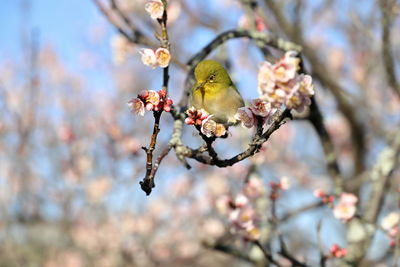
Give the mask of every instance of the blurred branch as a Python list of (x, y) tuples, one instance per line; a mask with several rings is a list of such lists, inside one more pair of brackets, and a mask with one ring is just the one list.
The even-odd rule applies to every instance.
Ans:
[(266, 259), (271, 263), (277, 266), (282, 266), (277, 262), (275, 261), (272, 255), (268, 250), (263, 247), (261, 243), (257, 240), (256, 240), (252, 243), (254, 244), (262, 251)]
[(293, 217), (294, 217), (303, 213), (306, 211), (308, 211), (325, 206), (323, 202), (316, 202), (318, 203), (313, 203), (300, 208), (295, 210), (291, 211), (288, 212), (279, 219), (279, 222), (282, 223), (287, 221)]
[(379, 0), (380, 7), (382, 15), (382, 55), (386, 72), (388, 83), (393, 89), (396, 94), (400, 97), (400, 85), (397, 80), (394, 61), (394, 57), (391, 50), (391, 30), (393, 21), (393, 17), (392, 10), (394, 6), (395, 1), (387, 0)]
[(364, 168), (364, 161), (366, 154), (366, 143), (363, 124), (361, 122), (357, 117), (352, 106), (343, 94), (344, 91), (341, 87), (331, 76), (326, 67), (318, 57), (314, 48), (310, 47), (303, 39), (300, 32), (296, 31), (296, 27), (289, 22), (283, 12), (281, 5), (272, 0), (264, 0), (267, 6), (276, 19), (286, 36), (287, 36), (302, 46), (302, 52), (308, 60), (312, 67), (312, 76), (319, 80), (323, 86), (329, 88), (336, 99), (339, 108), (346, 118), (349, 123), (351, 129), (352, 139), (354, 146), (354, 156), (355, 174), (358, 174), (362, 172)]
[(308, 265), (298, 260), (293, 256), (292, 256), (287, 248), (286, 244), (284, 242), (282, 235), (279, 235), (280, 249), (280, 251), (278, 252), (281, 256), (289, 261), (292, 265), (293, 266), (303, 267), (307, 267)]
[(327, 163), (327, 167), (330, 177), (332, 177), (334, 185), (334, 191), (336, 195), (340, 195), (343, 189), (343, 180), (341, 176), (339, 167), (337, 162), (337, 158), (332, 141), (327, 131), (323, 122), (323, 118), (317, 103), (314, 96), (311, 100), (310, 110), (308, 118), (310, 122), (314, 127), (320, 138), (325, 155), (325, 159)]
[(207, 248), (219, 251), (229, 255), (231, 255), (237, 258), (245, 261), (249, 263), (256, 264), (256, 262), (246, 253), (238, 249), (234, 248), (234, 247), (219, 243), (212, 244), (208, 242), (203, 242), (203, 246)]
[(100, 0), (93, 0), (93, 1), (99, 10), (107, 19), (118, 31), (118, 32), (124, 36), (131, 42), (135, 44), (138, 44), (146, 46), (151, 46), (155, 48), (156, 44), (152, 42), (141, 32), (135, 28), (131, 22), (127, 17), (123, 15), (122, 11), (118, 8), (114, 0), (111, 0), (112, 6), (112, 7), (130, 28), (132, 34), (128, 33), (112, 16), (109, 11)]
[(317, 242), (320, 258), (320, 265), (321, 267), (325, 267), (326, 265), (327, 257), (324, 253), (323, 248), (321, 237), (321, 235), (322, 221), (319, 221), (317, 225)]
[(359, 235), (362, 237), (359, 240), (350, 242), (348, 249), (349, 253), (345, 259), (353, 264), (359, 263), (364, 257), (367, 252), (377, 228), (375, 225), (385, 197), (386, 190), (389, 184), (389, 179), (391, 175), (400, 162), (400, 131), (397, 131), (394, 135), (392, 140), (388, 146), (382, 151), (374, 165), (369, 172), (369, 179), (371, 183), (371, 191), (365, 206), (365, 211), (362, 215), (361, 219), (351, 221), (355, 226), (349, 228), (349, 231), (360, 231)]

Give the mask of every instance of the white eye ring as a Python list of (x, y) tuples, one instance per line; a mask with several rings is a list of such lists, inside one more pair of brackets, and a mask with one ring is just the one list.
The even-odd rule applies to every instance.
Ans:
[(215, 77), (215, 75), (213, 74), (209, 77), (209, 81), (212, 82), (214, 81)]

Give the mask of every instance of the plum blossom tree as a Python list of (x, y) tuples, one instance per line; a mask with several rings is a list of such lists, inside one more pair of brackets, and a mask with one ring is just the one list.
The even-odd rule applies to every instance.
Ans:
[[(331, 1), (224, 0), (220, 1), (160, 0), (93, 0), (92, 7), (97, 8), (99, 16), (89, 48), (82, 55), (82, 64), (102, 72), (111, 82), (92, 83), (87, 73), (70, 68), (56, 49), (37, 38), (28, 38), (24, 60), (0, 63), (0, 146), (3, 152), (0, 156), (0, 211), (4, 219), (1, 223), (0, 265), (15, 266), (220, 266), (228, 264), (235, 266), (395, 266), (399, 261), (400, 102), (399, 78), (400, 4), (395, 0)], [(229, 126), (214, 122), (213, 115), (190, 106), (188, 97), (194, 82), (193, 71), (198, 62), (213, 57), (226, 67), (247, 103), (237, 111), (238, 125)], [(112, 50), (110, 56), (97, 48), (105, 46)]]

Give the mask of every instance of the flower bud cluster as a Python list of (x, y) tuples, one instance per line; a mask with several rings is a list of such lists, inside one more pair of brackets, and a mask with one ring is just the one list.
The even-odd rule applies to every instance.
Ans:
[(187, 116), (188, 116), (185, 120), (185, 124), (191, 125), (200, 126), (200, 130), (205, 136), (210, 137), (214, 136), (219, 137), (220, 137), (226, 134), (226, 129), (224, 125), (218, 123), (213, 120), (213, 115), (209, 115), (206, 111), (202, 109), (198, 110), (196, 108), (192, 107), (186, 111)]
[(335, 198), (333, 195), (326, 194), (322, 189), (316, 189), (314, 192), (314, 196), (321, 199), (324, 204), (329, 204), (334, 202)]
[(297, 52), (293, 51), (288, 51), (279, 61), (274, 64), (272, 64), (266, 61), (260, 67), (258, 75), (258, 90), (261, 96), (261, 98), (271, 103), (272, 107), (278, 108), (285, 104), (288, 109), (294, 109), (299, 112), (300, 112), (311, 103), (310, 98), (314, 93), (311, 76), (302, 74), (298, 74), (300, 60), (297, 56)]
[(347, 252), (348, 251), (344, 248), (342, 248), (338, 245), (337, 244), (333, 244), (330, 249), (330, 256), (336, 258), (342, 258), (346, 256)]
[(278, 199), (279, 195), (279, 192), (282, 190), (287, 190), (290, 188), (290, 184), (288, 178), (283, 176), (279, 182), (270, 182), (270, 189), (271, 187), (270, 198), (271, 200), (275, 200)]
[(400, 216), (398, 212), (391, 212), (382, 219), (381, 224), (382, 229), (386, 232), (390, 239), (390, 244), (392, 247), (396, 245), (396, 238), (398, 234), (399, 230)]
[(143, 116), (146, 110), (151, 111), (160, 111), (162, 110), (166, 112), (171, 112), (171, 106), (174, 102), (169, 98), (168, 98), (165, 90), (161, 90), (157, 92), (153, 90), (143, 90), (138, 96), (138, 97), (133, 99), (128, 102), (128, 105), (133, 112), (138, 115)]
[(264, 196), (265, 192), (262, 182), (259, 178), (251, 177), (244, 187), (241, 193), (240, 193), (234, 198), (225, 195), (221, 197), (221, 201), (217, 201), (217, 205), (220, 210), (224, 211), (224, 213), (228, 218), (231, 227), (230, 230), (233, 234), (237, 234), (246, 240), (252, 241), (257, 240), (260, 238), (261, 233), (259, 225), (259, 219), (252, 203), (261, 197)]

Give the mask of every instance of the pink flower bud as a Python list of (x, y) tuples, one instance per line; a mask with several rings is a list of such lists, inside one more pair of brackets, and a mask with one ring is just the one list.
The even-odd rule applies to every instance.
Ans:
[(167, 91), (163, 89), (159, 91), (158, 92), (158, 93), (160, 97), (161, 98), (165, 98), (167, 94), (166, 92)]

